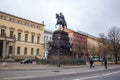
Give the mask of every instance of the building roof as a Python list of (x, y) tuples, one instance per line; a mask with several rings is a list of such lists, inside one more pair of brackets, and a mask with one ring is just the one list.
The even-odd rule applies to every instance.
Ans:
[(17, 18), (27, 21), (37, 24), (44, 26), (45, 26), (44, 21), (42, 21), (42, 23), (35, 22), (24, 18), (13, 15), (9, 14), (5, 12), (0, 11), (0, 13), (7, 15), (12, 16), (16, 18)]
[(76, 31), (79, 33), (85, 35), (90, 38), (97, 39), (99, 38), (97, 37), (96, 37), (85, 32), (81, 31)]
[(53, 31), (49, 30), (50, 29), (46, 29), (43, 31), (49, 33), (53, 34)]

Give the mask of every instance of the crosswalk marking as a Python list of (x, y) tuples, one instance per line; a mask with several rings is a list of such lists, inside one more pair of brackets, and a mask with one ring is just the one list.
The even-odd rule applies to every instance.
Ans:
[(74, 80), (83, 80), (95, 78), (100, 77), (106, 76), (118, 73), (120, 73), (120, 71), (115, 71), (117, 72), (113, 72), (111, 73), (105, 74), (98, 76), (85, 77), (85, 78), (73, 79)]

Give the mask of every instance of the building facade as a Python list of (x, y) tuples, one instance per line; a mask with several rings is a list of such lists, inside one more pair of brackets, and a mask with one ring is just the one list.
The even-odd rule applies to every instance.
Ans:
[(99, 46), (100, 42), (98, 38), (94, 36), (90, 35), (88, 35), (87, 40), (87, 47), (89, 56), (93, 56), (94, 57), (100, 55), (99, 50)]
[(87, 50), (89, 58), (91, 56), (96, 56), (101, 54), (99, 50), (100, 47), (99, 46), (101, 43), (99, 39), (99, 38), (96, 37), (84, 32), (80, 31), (77, 31), (80, 33), (87, 36)]
[(70, 42), (73, 44), (73, 49), (72, 47), (73, 54), (75, 59), (80, 59), (81, 58), (86, 59), (87, 57), (87, 36), (80, 33), (72, 30), (70, 29), (65, 29), (66, 32), (68, 32), (70, 38)]
[(53, 32), (47, 29), (45, 29), (44, 34), (44, 59), (47, 59), (49, 46), (49, 42), (53, 41), (52, 40), (52, 38)]
[(43, 57), (44, 47), (44, 25), (43, 23), (39, 23), (35, 22), (22, 18), (6, 13), (0, 11), (0, 58), (3, 59), (10, 59), (8, 58), (16, 60), (19, 59), (30, 58), (34, 59), (37, 55), (38, 56), (41, 58)]

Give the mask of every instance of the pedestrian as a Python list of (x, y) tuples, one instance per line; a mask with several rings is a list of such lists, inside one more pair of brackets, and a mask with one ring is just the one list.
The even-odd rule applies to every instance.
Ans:
[(95, 68), (95, 66), (93, 64), (94, 62), (91, 58), (90, 61), (90, 68)]
[(107, 68), (107, 60), (105, 56), (104, 58), (104, 64), (106, 70)]
[(102, 67), (103, 65), (104, 59), (102, 58), (100, 60), (101, 62)]

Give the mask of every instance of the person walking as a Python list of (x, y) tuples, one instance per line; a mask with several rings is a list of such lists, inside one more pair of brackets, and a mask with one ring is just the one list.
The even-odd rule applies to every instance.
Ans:
[(91, 58), (90, 60), (90, 69), (92, 68), (96, 68), (95, 67), (93, 64), (94, 62)]
[(104, 64), (106, 70), (107, 68), (107, 60), (105, 56), (104, 58)]

